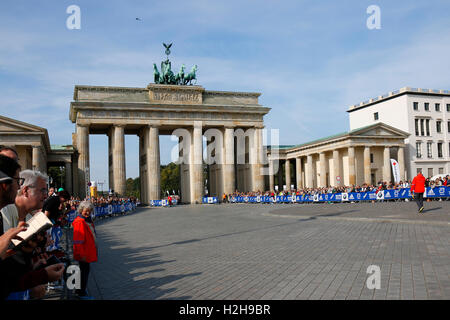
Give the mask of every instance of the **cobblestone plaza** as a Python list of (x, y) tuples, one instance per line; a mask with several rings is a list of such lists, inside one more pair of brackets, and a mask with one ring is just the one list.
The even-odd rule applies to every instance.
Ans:
[[(299, 204), (232, 204), (193, 206), (189, 205), (167, 208), (142, 208), (129, 215), (97, 221), (99, 261), (92, 265), (89, 292), (97, 299), (210, 299), (214, 300), (229, 299), (338, 299), (450, 299), (449, 215), (450, 203), (446, 201), (427, 202), (425, 212), (419, 216), (415, 203), (401, 202), (297, 205)], [(371, 265), (379, 266), (381, 271), (381, 289), (368, 289), (366, 283), (369, 276), (366, 269)]]

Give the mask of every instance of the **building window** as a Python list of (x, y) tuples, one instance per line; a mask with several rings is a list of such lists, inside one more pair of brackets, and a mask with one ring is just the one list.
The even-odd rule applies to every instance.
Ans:
[(423, 136), (425, 135), (424, 130), (424, 119), (420, 119), (421, 134)]
[(435, 111), (440, 111), (440, 104), (439, 103), (435, 103)]
[(443, 153), (442, 150), (443, 152), (442, 146), (444, 145), (440, 142), (438, 142), (437, 145), (438, 153), (438, 157), (441, 158), (443, 157)]
[(427, 136), (430, 136), (430, 120), (428, 119), (426, 119), (426, 130)]
[(428, 158), (432, 158), (432, 142), (427, 142), (427, 154)]
[(429, 111), (429, 103), (424, 103), (424, 109), (425, 111)]
[(418, 102), (413, 102), (413, 109), (417, 111), (418, 109)]
[(446, 106), (447, 108), (447, 112), (450, 112), (450, 104), (447, 104)]
[(422, 158), (421, 146), (421, 142), (416, 142), (416, 158)]
[(378, 112), (375, 112), (374, 115), (374, 119), (375, 121), (380, 119), (379, 118)]
[(370, 155), (370, 162), (373, 163), (374, 163), (374, 157), (372, 152)]
[(441, 122), (443, 121), (437, 120), (436, 123), (436, 129), (437, 133), (441, 133)]
[(448, 133), (450, 133), (450, 121), (447, 122), (448, 128)]
[(439, 169), (439, 174), (444, 174), (444, 168), (439, 168), (438, 171)]
[[(415, 119), (415, 132), (416, 136), (419, 136), (419, 119)], [(449, 123), (449, 129), (450, 127), (450, 121)]]
[(433, 175), (433, 168), (428, 168), (428, 176), (430, 179)]

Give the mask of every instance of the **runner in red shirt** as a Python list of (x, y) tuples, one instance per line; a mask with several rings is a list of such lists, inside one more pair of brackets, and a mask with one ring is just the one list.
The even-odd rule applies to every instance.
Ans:
[(424, 210), (423, 203), (423, 194), (425, 191), (425, 177), (421, 174), (423, 173), (419, 172), (416, 177), (415, 176), (411, 184), (411, 192), (414, 199), (415, 199), (419, 209), (419, 213), (420, 213)]

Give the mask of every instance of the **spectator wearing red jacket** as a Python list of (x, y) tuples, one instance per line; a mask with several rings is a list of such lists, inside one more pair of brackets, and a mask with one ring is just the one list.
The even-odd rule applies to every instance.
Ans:
[(97, 261), (97, 250), (95, 228), (91, 217), (91, 213), (94, 212), (94, 207), (90, 201), (84, 201), (79, 204), (78, 210), (79, 216), (77, 216), (73, 222), (73, 253), (74, 259), (78, 260), (81, 274), (81, 288), (76, 291), (80, 298), (84, 299), (88, 298), (86, 289), (87, 287), (88, 277), (90, 269), (90, 263)]
[(419, 213), (423, 212), (424, 209), (423, 204), (423, 194), (425, 191), (425, 177), (421, 174), (423, 173), (419, 172), (416, 177), (415, 176), (411, 184), (411, 189), (410, 189), (414, 199), (415, 199), (419, 209)]

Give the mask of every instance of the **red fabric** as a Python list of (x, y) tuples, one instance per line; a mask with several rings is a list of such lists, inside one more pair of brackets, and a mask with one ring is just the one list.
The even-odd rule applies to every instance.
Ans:
[(411, 192), (420, 193), (424, 193), (425, 191), (425, 177), (421, 174), (419, 173), (413, 180), (411, 184)]
[(87, 263), (96, 262), (97, 260), (97, 250), (94, 237), (87, 223), (82, 217), (78, 216), (73, 222), (73, 251), (74, 259), (78, 261), (83, 261), (83, 257)]

